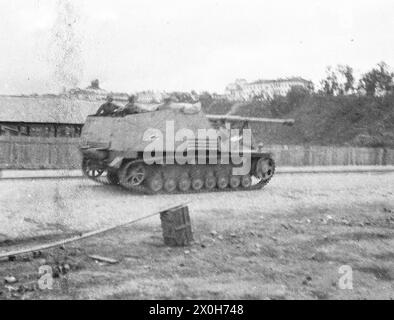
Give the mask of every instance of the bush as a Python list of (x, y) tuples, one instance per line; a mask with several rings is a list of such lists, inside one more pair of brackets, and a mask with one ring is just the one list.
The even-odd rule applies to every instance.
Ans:
[(302, 144), (325, 145), (348, 145), (372, 147), (394, 147), (394, 94), (390, 94), (380, 97), (356, 95), (357, 94), (332, 96), (321, 94), (313, 94), (299, 88), (294, 88), (284, 97), (278, 96), (267, 102), (256, 101), (241, 103), (210, 99), (203, 100), (204, 112), (218, 114), (225, 114), (231, 110), (235, 111), (235, 115), (250, 117), (285, 118), (292, 118), (296, 120), (294, 127), (288, 127), (279, 125), (259, 124), (251, 124), (256, 141), (268, 144)]
[(301, 107), (304, 102), (312, 96), (309, 90), (301, 86), (293, 86), (290, 90), (285, 97), (281, 96), (276, 96), (268, 102), (268, 107), (274, 117), (279, 117), (284, 116)]

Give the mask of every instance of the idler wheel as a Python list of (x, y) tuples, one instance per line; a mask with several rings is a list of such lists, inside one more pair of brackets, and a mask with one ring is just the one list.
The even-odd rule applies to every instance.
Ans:
[(185, 176), (186, 177), (181, 177), (178, 183), (178, 187), (180, 191), (185, 192), (189, 191), (191, 186), (191, 179), (190, 181), (189, 177)]
[(220, 175), (217, 180), (217, 184), (218, 188), (222, 190), (227, 188), (229, 181), (228, 177), (224, 175)]
[(241, 180), (240, 176), (232, 176), (230, 177), (230, 181), (229, 183), (231, 188), (236, 189), (240, 186), (241, 182)]
[(165, 181), (164, 186), (164, 190), (169, 193), (171, 193), (175, 191), (177, 187), (177, 183), (175, 179), (173, 178), (167, 178)]
[(246, 175), (241, 178), (241, 183), (242, 187), (246, 189), (246, 188), (250, 188), (252, 184), (252, 179), (250, 175)]
[(145, 167), (142, 163), (136, 164), (132, 162), (128, 162), (122, 169), (120, 175), (120, 184), (125, 187), (131, 189), (134, 187), (140, 186), (145, 179), (146, 175), (146, 171)]
[(271, 179), (274, 174), (275, 170), (275, 164), (273, 159), (269, 158), (263, 158), (259, 160), (258, 160), (256, 168), (256, 177), (264, 181), (267, 181)]
[(215, 177), (216, 176), (210, 175), (205, 178), (205, 188), (208, 190), (213, 190), (216, 186), (217, 182)]
[(162, 190), (163, 186), (164, 185), (163, 180), (160, 174), (155, 174), (155, 175), (148, 179), (148, 185), (149, 189), (155, 193), (157, 193)]
[(198, 191), (199, 191), (203, 188), (204, 184), (204, 181), (200, 178), (196, 178), (192, 180), (192, 186), (193, 190)]
[(87, 159), (83, 159), (82, 164), (82, 170), (85, 176), (89, 177), (90, 178), (97, 178), (101, 176), (104, 172), (104, 169), (102, 169), (95, 167), (91, 160)]

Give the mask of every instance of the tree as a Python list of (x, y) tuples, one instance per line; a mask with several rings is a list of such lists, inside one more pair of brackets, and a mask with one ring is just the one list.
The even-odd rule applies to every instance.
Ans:
[(293, 109), (300, 106), (305, 99), (311, 95), (310, 90), (302, 86), (293, 86), (287, 94), (286, 97), (288, 103), (291, 107), (291, 109)]
[(200, 98), (205, 99), (212, 100), (212, 95), (207, 91), (203, 91), (200, 96)]
[(354, 83), (355, 79), (353, 73), (353, 68), (347, 65), (339, 65), (338, 67), (338, 71), (344, 81), (340, 84), (340, 88), (341, 94), (350, 94), (354, 92)]
[(337, 94), (339, 85), (337, 76), (334, 70), (333, 71), (330, 65), (326, 69), (326, 78), (321, 81), (321, 85), (323, 93), (327, 95), (332, 95), (330, 96)]
[(370, 96), (374, 96), (377, 94), (384, 94), (392, 90), (393, 84), (394, 73), (390, 72), (388, 65), (384, 62), (382, 62), (377, 65), (378, 66), (370, 71), (363, 75), (359, 83), (359, 89), (363, 90), (366, 94)]
[(353, 70), (350, 66), (346, 65), (338, 65), (336, 69), (332, 69), (329, 65), (326, 70), (326, 78), (321, 81), (322, 92), (327, 95), (341, 95), (350, 94), (354, 92), (354, 81)]

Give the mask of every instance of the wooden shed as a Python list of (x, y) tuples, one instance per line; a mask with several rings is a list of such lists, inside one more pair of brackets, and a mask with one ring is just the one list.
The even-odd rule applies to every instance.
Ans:
[(95, 113), (98, 108), (100, 103), (96, 101), (81, 100), (73, 98), (69, 98), (58, 96), (48, 97), (50, 96), (0, 96), (0, 136), (21, 136), (44, 137), (80, 137), (81, 129), (88, 115)]

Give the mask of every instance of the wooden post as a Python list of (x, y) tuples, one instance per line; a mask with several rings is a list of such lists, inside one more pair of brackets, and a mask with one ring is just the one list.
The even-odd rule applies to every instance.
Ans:
[(164, 243), (168, 246), (186, 246), (190, 245), (193, 240), (193, 236), (190, 219), (188, 206), (184, 206), (182, 207), (167, 211), (165, 211), (160, 214), (163, 233)]

